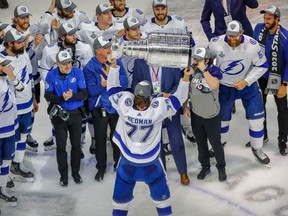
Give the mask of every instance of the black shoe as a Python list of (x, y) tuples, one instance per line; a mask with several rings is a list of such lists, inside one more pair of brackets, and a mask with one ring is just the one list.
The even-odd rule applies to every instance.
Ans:
[(8, 188), (13, 188), (15, 185), (13, 181), (12, 180), (11, 178), (7, 183), (6, 186)]
[(288, 151), (287, 152), (287, 147), (286, 142), (282, 140), (283, 141), (279, 141), (278, 145), (279, 147), (279, 151), (282, 156), (283, 156), (287, 155)]
[(9, 5), (7, 1), (8, 0), (0, 0), (0, 8), (5, 9), (9, 7)]
[(95, 155), (96, 149), (95, 140), (96, 139), (92, 137), (91, 140), (91, 144), (89, 150), (89, 152), (93, 155)]
[(211, 173), (210, 167), (202, 167), (201, 171), (200, 172), (197, 176), (197, 179), (203, 180), (205, 177)]
[(73, 177), (75, 183), (77, 184), (81, 184), (83, 181), (80, 175), (78, 173), (71, 176)]
[(219, 181), (226, 181), (227, 179), (227, 177), (225, 168), (220, 168), (218, 169), (218, 173), (219, 177), (218, 175)]
[(256, 159), (262, 164), (266, 165), (270, 163), (270, 159), (269, 158), (262, 150), (263, 149), (258, 149), (256, 150), (252, 148), (252, 152)]
[[(209, 151), (209, 155), (211, 159), (212, 158), (215, 157), (215, 153), (212, 147)], [(223, 143), (222, 144), (224, 148), (227, 142), (225, 142)]]
[(99, 182), (100, 180), (101, 182), (104, 178), (105, 170), (103, 169), (99, 169), (95, 176), (95, 180)]
[(64, 178), (60, 178), (60, 180), (59, 184), (63, 187), (67, 187), (68, 185), (68, 178), (66, 177)]

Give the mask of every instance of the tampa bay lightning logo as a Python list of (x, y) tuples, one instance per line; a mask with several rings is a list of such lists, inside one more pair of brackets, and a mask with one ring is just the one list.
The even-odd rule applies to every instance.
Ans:
[(72, 83), (76, 82), (76, 78), (74, 77), (72, 78), (71, 78), (70, 82)]
[(214, 42), (218, 41), (219, 37), (217, 36), (218, 37), (214, 37), (210, 40), (212, 40), (212, 42)]
[(240, 62), (244, 59), (239, 59), (241, 60), (230, 61), (226, 61), (220, 64), (220, 69), (223, 74), (232, 75), (236, 75), (241, 73), (244, 69), (245, 68), (242, 62)]
[(12, 104), (10, 97), (11, 99), (11, 91), (10, 93), (9, 88), (4, 94), (0, 96), (0, 101), (4, 103), (2, 104), (1, 105), (0, 114), (2, 113), (9, 112), (13, 107), (13, 102)]
[(28, 84), (30, 80), (29, 81), (29, 76), (28, 79), (27, 78), (27, 66), (26, 66), (22, 69), (20, 81), (23, 83), (25, 83), (26, 79), (27, 79), (27, 82), (26, 83)]
[(251, 38), (250, 37), (250, 42), (252, 45), (256, 45), (257, 43), (257, 41), (255, 39)]
[(125, 101), (125, 105), (129, 107), (132, 105), (132, 99), (131, 98), (127, 98)]
[(159, 101), (155, 101), (154, 102), (153, 101), (151, 105), (153, 108), (157, 108), (159, 105)]

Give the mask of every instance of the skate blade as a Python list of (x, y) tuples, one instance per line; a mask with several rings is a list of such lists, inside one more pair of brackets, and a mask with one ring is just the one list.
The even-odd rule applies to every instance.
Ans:
[(38, 148), (37, 147), (35, 148), (29, 147), (31, 146), (26, 145), (26, 150), (29, 150), (31, 152), (38, 152)]
[(34, 178), (25, 178), (21, 176), (13, 174), (14, 173), (10, 172), (10, 177), (13, 181), (22, 182), (33, 183), (34, 182)]
[(264, 164), (259, 161), (256, 157), (254, 157), (256, 161), (257, 162), (263, 166), (267, 168), (270, 168), (270, 165), (268, 164)]
[(17, 202), (10, 202), (0, 199), (0, 206), (10, 207), (14, 207), (17, 206)]
[(56, 145), (52, 145), (54, 146), (44, 146), (44, 151), (50, 151), (56, 149)]

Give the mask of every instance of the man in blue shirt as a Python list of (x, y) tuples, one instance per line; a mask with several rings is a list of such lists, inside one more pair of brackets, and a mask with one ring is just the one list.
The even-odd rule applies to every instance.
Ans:
[(60, 181), (60, 185), (64, 187), (68, 185), (68, 168), (66, 146), (67, 136), (69, 131), (70, 140), (72, 149), (71, 150), (71, 158), (72, 176), (76, 184), (82, 183), (82, 179), (79, 174), (81, 155), (81, 149), (80, 145), (81, 141), (82, 125), (82, 119), (83, 109), (82, 107), (87, 96), (86, 85), (84, 76), (82, 70), (71, 65), (73, 61), (68, 51), (60, 51), (56, 57), (58, 67), (48, 72), (45, 82), (45, 98), (50, 104), (49, 114), (53, 125), (55, 129), (56, 144), (57, 148), (56, 154), (57, 158), (58, 169), (61, 176)]
[[(254, 38), (258, 41), (261, 46), (269, 64), (269, 69), (258, 81), (259, 84), (262, 91), (262, 96), (264, 104), (266, 104), (267, 94), (270, 92), (274, 95), (274, 99), (277, 107), (278, 118), (277, 116), (278, 124), (278, 144), (281, 156), (288, 154), (286, 142), (287, 142), (288, 124), (287, 92), (288, 72), (288, 53), (287, 49), (288, 45), (288, 31), (279, 24), (280, 20), (280, 11), (278, 7), (271, 5), (266, 9), (261, 11), (260, 13), (263, 14), (264, 22), (256, 25), (254, 32)], [(268, 142), (268, 137), (266, 121), (266, 117), (265, 115), (264, 128), (264, 142)]]
[[(98, 169), (94, 180), (99, 181), (103, 180), (106, 171), (107, 165), (106, 136), (108, 123), (111, 130), (110, 136), (110, 140), (112, 144), (113, 152), (114, 165), (114, 169), (116, 169), (120, 155), (119, 149), (112, 140), (112, 136), (115, 130), (116, 125), (118, 120), (118, 115), (116, 111), (112, 106), (109, 100), (107, 90), (107, 78), (109, 71), (109, 66), (110, 64), (109, 59), (111, 55), (111, 42), (101, 36), (96, 38), (93, 44), (93, 49), (95, 53), (95, 57), (91, 58), (91, 59), (84, 68), (84, 73), (87, 85), (88, 95), (88, 107), (91, 112), (93, 121), (95, 140), (96, 145), (95, 154), (97, 162), (96, 168)], [(120, 68), (119, 74), (120, 83), (122, 88), (126, 89), (128, 85), (128, 79), (123, 65), (121, 61), (117, 59), (117, 64)]]

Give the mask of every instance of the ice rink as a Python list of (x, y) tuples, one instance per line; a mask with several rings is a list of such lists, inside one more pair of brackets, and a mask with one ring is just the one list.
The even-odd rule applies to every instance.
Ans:
[[(233, 116), (230, 127), (230, 135), (225, 150), (228, 178), (226, 182), (218, 182), (218, 171), (214, 166), (216, 161), (212, 161), (212, 173), (204, 180), (198, 180), (196, 177), (199, 171), (200, 165), (197, 159), (197, 147), (187, 142), (186, 147), (186, 152), (191, 183), (189, 186), (182, 186), (173, 160), (167, 161), (168, 171), (168, 177), (172, 200), (173, 215), (180, 216), (288, 216), (288, 156), (280, 156), (277, 138), (278, 128), (276, 119), (276, 106), (271, 94), (268, 98), (267, 108), (269, 143), (264, 145), (264, 150), (271, 159), (270, 168), (264, 167), (255, 161), (250, 148), (246, 148), (245, 144), (248, 140), (248, 124), (241, 101), (237, 101), (236, 106), (237, 111)], [(43, 142), (50, 136), (51, 128), (48, 116), (46, 112), (47, 104), (43, 96), (38, 114), (37, 112), (32, 135), (40, 144), (38, 153), (26, 152), (25, 163), (35, 174), (36, 179), (34, 183), (23, 183), (15, 182), (15, 187), (12, 192), (18, 199), (18, 207), (0, 207), (3, 216), (107, 216), (112, 214), (112, 197), (115, 175), (113, 171), (111, 149), (108, 145), (108, 163), (107, 174), (102, 182), (97, 182), (93, 179), (96, 173), (95, 163), (95, 157), (89, 154), (90, 138), (87, 132), (86, 143), (84, 149), (85, 157), (81, 162), (80, 174), (84, 180), (82, 184), (76, 185), (70, 176), (69, 185), (66, 189), (59, 185), (59, 174), (57, 168), (55, 150), (46, 153), (43, 148)], [(193, 33), (197, 46), (204, 46), (208, 43), (200, 25), (200, 17), (204, 0), (168, 0), (169, 8), (169, 14), (176, 14), (184, 17), (189, 28)], [(150, 198), (148, 188), (140, 182), (136, 187), (134, 193), (135, 198), (130, 205), (129, 216), (155, 216), (156, 212), (154, 204)], [(28, 6), (32, 15), (32, 23), (38, 21), (40, 17), (48, 8), (51, 0), (9, 0), (10, 9), (0, 10), (0, 20), (5, 23), (11, 23), (14, 9), (17, 5), (22, 4)], [(260, 0), (258, 9), (247, 11), (254, 27), (255, 23), (262, 22), (262, 16), (259, 12), (270, 4), (279, 6), (281, 13), (281, 24), (288, 29), (288, 7), (287, 0)], [(80, 10), (85, 11), (91, 19), (94, 15), (96, 6), (101, 1), (81, 0), (73, 0)], [(152, 0), (127, 0), (127, 6), (143, 9), (149, 17), (152, 13), (151, 4)]]

